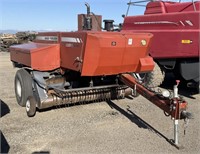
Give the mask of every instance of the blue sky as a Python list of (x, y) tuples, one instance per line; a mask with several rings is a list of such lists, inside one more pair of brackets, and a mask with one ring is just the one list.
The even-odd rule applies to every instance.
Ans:
[[(126, 13), (127, 7), (127, 3), (130, 0), (0, 0), (0, 30), (12, 29), (15, 30), (45, 30), (62, 31), (66, 31), (77, 30), (77, 14), (86, 13), (86, 8), (84, 4), (85, 2), (89, 3), (91, 7), (91, 11), (97, 14), (102, 15), (103, 19), (114, 19), (116, 24), (124, 21), (121, 15)], [(134, 7), (134, 14), (142, 14), (144, 8), (138, 7)]]
[[(116, 24), (123, 22), (121, 15), (126, 13), (127, 8), (127, 4), (130, 0), (0, 0), (0, 30), (6, 30), (10, 29), (15, 30), (45, 30), (62, 31), (66, 31), (77, 30), (77, 14), (86, 13), (86, 8), (84, 4), (85, 2), (89, 3), (91, 7), (91, 11), (97, 14), (102, 15), (103, 19), (114, 19)], [(135, 6), (130, 9), (132, 15), (143, 14), (144, 7), (139, 7)], [(190, 1), (188, 0), (181, 0), (184, 1)], [(138, 0), (131, 0), (136, 1)]]

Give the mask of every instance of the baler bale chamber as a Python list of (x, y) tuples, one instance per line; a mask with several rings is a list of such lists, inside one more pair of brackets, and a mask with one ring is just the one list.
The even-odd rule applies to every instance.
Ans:
[(152, 58), (148, 56), (148, 47), (151, 41), (152, 34), (135, 33), (135, 34), (116, 32), (102, 32), (81, 31), (77, 32), (59, 32), (39, 33), (35, 41), (36, 42), (20, 45), (10, 47), (11, 60), (15, 67), (22, 68), (17, 71), (15, 78), (15, 92), (18, 104), (25, 107), (27, 112), (28, 116), (34, 116), (36, 112), (36, 108), (42, 109), (58, 105), (96, 101), (125, 98), (125, 96), (132, 94), (132, 89), (127, 86), (118, 80), (118, 76), (123, 73), (146, 72), (153, 70), (154, 64)]

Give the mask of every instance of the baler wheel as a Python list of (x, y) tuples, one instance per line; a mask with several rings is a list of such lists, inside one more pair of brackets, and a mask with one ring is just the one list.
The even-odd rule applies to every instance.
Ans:
[(164, 80), (165, 76), (165, 72), (161, 70), (161, 69), (157, 63), (155, 61), (154, 65), (155, 64), (153, 71), (146, 73), (140, 73), (136, 75), (135, 75), (138, 79), (139, 80), (141, 81), (143, 85), (149, 88), (155, 88), (161, 85)]
[(34, 97), (33, 96), (29, 96), (27, 99), (26, 104), (26, 110), (28, 117), (33, 117), (36, 113), (36, 102)]
[(24, 69), (21, 69), (17, 71), (15, 77), (15, 84), (14, 82), (15, 88), (15, 92), (17, 103), (21, 106), (25, 107), (26, 103), (28, 97), (33, 95), (32, 86), (32, 79), (30, 74)]

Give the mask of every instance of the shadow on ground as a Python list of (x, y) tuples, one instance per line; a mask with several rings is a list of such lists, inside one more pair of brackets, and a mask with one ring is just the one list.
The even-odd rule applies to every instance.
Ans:
[(157, 130), (154, 128), (149, 124), (142, 119), (130, 110), (130, 109), (129, 105), (126, 110), (125, 110), (121, 108), (111, 101), (107, 101), (108, 105), (113, 109), (117, 110), (119, 112), (127, 118), (132, 122), (138, 126), (140, 128), (147, 129), (151, 131), (160, 137), (164, 138), (167, 142), (176, 147), (173, 143), (173, 140), (171, 139), (169, 139)]
[(50, 152), (48, 151), (38, 151), (36, 152), (31, 153), (33, 154), (50, 154)]
[(6, 139), (1, 131), (0, 130), (1, 142), (1, 146), (0, 153), (8, 153), (10, 148), (10, 147)]
[[(1, 141), (0, 139), (1, 144), (0, 153), (8, 153), (10, 148), (10, 147), (6, 139), (1, 130), (0, 131)], [(10, 111), (10, 110), (8, 106), (5, 102), (0, 99), (0, 106), (1, 104), (0, 109), (1, 107), (0, 117), (2, 117), (11, 112)]]
[(0, 99), (0, 103), (1, 107), (0, 117), (2, 117), (11, 112), (10, 111), (10, 110), (8, 106), (5, 102)]

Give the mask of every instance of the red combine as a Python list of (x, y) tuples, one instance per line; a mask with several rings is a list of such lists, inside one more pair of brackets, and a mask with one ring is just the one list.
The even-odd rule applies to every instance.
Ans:
[[(147, 33), (114, 32), (100, 31), (94, 31), (91, 20), (91, 14), (88, 10), (89, 13), (83, 17), (83, 30), (75, 32), (51, 32), (39, 33), (33, 43), (18, 45), (10, 47), (11, 60), (15, 67), (22, 68), (17, 71), (15, 78), (15, 92), (17, 101), (20, 106), (26, 107), (27, 115), (31, 117), (35, 115), (37, 109), (35, 108), (42, 109), (54, 106), (76, 103), (80, 103), (105, 100), (122, 99), (129, 95), (134, 95), (138, 92), (160, 108), (166, 113), (171, 116), (175, 123), (175, 136), (174, 143), (178, 146), (178, 119), (186, 119), (190, 117), (190, 115), (186, 110), (187, 106), (187, 102), (178, 96), (177, 85), (174, 88), (174, 95), (172, 96), (168, 95), (154, 92), (150, 89), (148, 89), (142, 85), (133, 77), (132, 73), (143, 73), (152, 71), (154, 67), (153, 59), (149, 56), (148, 52), (149, 44), (151, 43), (153, 34)], [(89, 5), (86, 5), (89, 11)], [(108, 26), (108, 20), (106, 24)]]
[(200, 1), (183, 2), (157, 1), (143, 0), (145, 1), (128, 2), (129, 7), (128, 8), (132, 5), (137, 5), (141, 6), (141, 3), (148, 2), (145, 10), (144, 15), (132, 16), (128, 15), (128, 12), (124, 20), (122, 28), (122, 32), (129, 32), (138, 33), (143, 32), (152, 33), (154, 36), (149, 50), (150, 54), (153, 58), (156, 63), (155, 72), (148, 75), (146, 79), (151, 81), (153, 85), (150, 86), (159, 86), (162, 82), (164, 80), (165, 72), (174, 72), (176, 79), (183, 79), (187, 81), (189, 86), (196, 84), (199, 90), (199, 46), (200, 38), (199, 40), (200, 28), (199, 18), (200, 16)]

